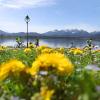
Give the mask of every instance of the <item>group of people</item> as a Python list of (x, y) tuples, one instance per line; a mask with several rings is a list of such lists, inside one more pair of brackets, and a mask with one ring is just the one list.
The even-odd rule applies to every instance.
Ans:
[[(39, 45), (39, 39), (36, 39), (35, 42), (35, 46), (38, 47)], [(28, 43), (31, 45), (32, 43), (33, 42)]]
[[(17, 45), (18, 48), (23, 47), (24, 47), (23, 42), (21, 37), (17, 37), (16, 39)], [(35, 40), (35, 43), (34, 43), (37, 48), (39, 45), (39, 39), (37, 37)], [(29, 42), (29, 44), (32, 44), (32, 42)]]

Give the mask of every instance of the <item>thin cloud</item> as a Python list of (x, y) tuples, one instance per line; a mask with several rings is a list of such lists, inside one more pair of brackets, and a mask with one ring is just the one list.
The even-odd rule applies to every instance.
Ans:
[(0, 0), (0, 7), (13, 8), (32, 8), (37, 7), (50, 5), (54, 5), (55, 4), (55, 0)]

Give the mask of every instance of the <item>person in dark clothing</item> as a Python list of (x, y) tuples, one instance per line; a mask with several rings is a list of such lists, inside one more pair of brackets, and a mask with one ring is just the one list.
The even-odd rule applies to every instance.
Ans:
[(39, 45), (39, 39), (37, 38), (35, 44), (37, 48)]

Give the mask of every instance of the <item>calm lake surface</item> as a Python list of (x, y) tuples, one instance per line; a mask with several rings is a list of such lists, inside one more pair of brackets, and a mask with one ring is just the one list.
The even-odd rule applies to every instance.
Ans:
[[(73, 45), (76, 47), (81, 47), (81, 48), (87, 45), (86, 44), (87, 39), (76, 39), (62, 38), (53, 39), (49, 38), (51, 39), (40, 39), (39, 42), (40, 45), (47, 45), (51, 47), (63, 47), (68, 48), (72, 46)], [(16, 39), (12, 38), (8, 39), (9, 38), (3, 38), (1, 39), (0, 37), (0, 45), (9, 46), (11, 46), (16, 47), (17, 43), (16, 44)], [(94, 45), (98, 46), (100, 49), (100, 40), (94, 40), (92, 41), (93, 45)], [(31, 42), (35, 43), (35, 39), (29, 39), (29, 42)], [(23, 43), (25, 46), (26, 42), (26, 39), (23, 39)]]

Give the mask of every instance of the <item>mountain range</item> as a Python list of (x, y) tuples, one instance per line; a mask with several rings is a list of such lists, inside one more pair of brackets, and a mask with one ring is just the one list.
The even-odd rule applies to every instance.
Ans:
[[(65, 38), (71, 37), (74, 38), (80, 38), (78, 37), (83, 38), (95, 38), (100, 39), (100, 32), (99, 31), (89, 32), (82, 30), (74, 29), (72, 30), (55, 30), (46, 32), (41, 34), (36, 32), (29, 32), (29, 37), (37, 37), (41, 38), (45, 37), (46, 39), (46, 37), (51, 38), (62, 38), (60, 37)], [(26, 37), (26, 33), (25, 32), (11, 33), (5, 32), (1, 30), (0, 31), (0, 37)]]

